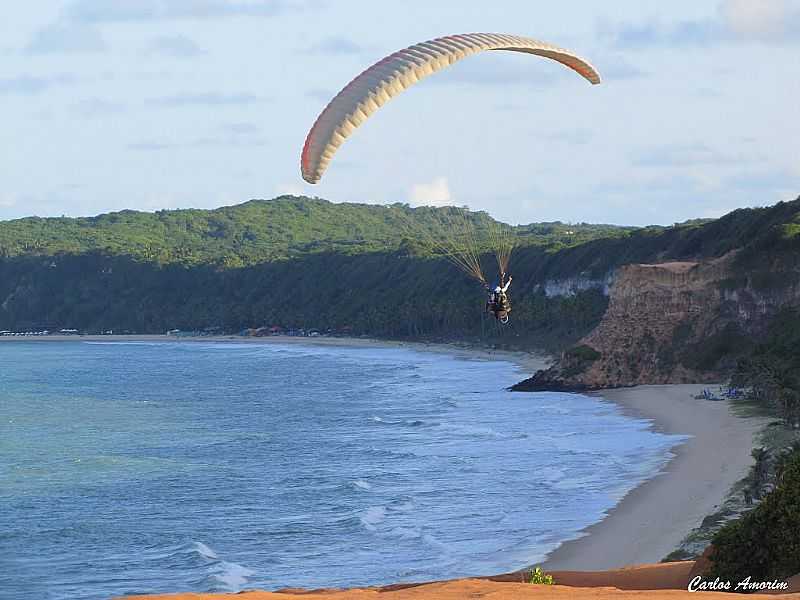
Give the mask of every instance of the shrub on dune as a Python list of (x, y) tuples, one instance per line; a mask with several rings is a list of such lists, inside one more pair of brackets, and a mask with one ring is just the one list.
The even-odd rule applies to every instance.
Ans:
[(547, 585), (554, 585), (554, 579), (552, 575), (544, 573), (540, 567), (536, 567), (528, 572), (528, 583), (534, 584)]

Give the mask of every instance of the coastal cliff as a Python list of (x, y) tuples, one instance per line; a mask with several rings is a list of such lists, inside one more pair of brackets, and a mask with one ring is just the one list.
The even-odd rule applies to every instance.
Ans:
[(562, 390), (578, 391), (644, 384), (654, 384), (720, 381), (731, 371), (738, 356), (762, 334), (773, 316), (783, 307), (798, 305), (800, 289), (788, 270), (779, 287), (766, 288), (754, 284), (754, 274), (742, 276), (736, 267), (737, 252), (733, 251), (717, 259), (622, 265), (613, 272), (608, 289), (609, 305), (598, 325), (569, 349), (549, 368), (514, 386), (517, 391)]

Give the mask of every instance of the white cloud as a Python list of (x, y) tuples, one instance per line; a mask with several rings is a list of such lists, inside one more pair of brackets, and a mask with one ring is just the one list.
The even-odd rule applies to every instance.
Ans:
[[(35, 32), (24, 50), (29, 54), (99, 52), (107, 50), (108, 46), (98, 26), (110, 24), (158, 22), (179, 19), (217, 19), (229, 17), (273, 17), (286, 13), (302, 10), (306, 7), (289, 0), (72, 0), (65, 7), (58, 19)], [(169, 36), (155, 40), (149, 51), (164, 55), (183, 58), (204, 54), (204, 50), (183, 36)]]
[(782, 34), (791, 13), (798, 10), (792, 11), (787, 0), (726, 0), (720, 7), (721, 15), (732, 31), (745, 37), (766, 38)]
[(650, 19), (636, 23), (630, 22), (610, 26), (606, 23), (601, 23), (599, 29), (602, 34), (611, 36), (617, 46), (627, 48), (639, 48), (653, 46), (673, 47), (686, 46), (708, 46), (726, 43), (749, 42), (755, 41), (767, 44), (778, 44), (800, 41), (800, 3), (796, 0), (724, 0), (718, 5), (716, 14), (708, 18), (670, 21), (664, 22), (657, 19)]
[(281, 196), (285, 195), (298, 196), (302, 196), (307, 195), (302, 185), (291, 183), (282, 183), (284, 184), (279, 184), (275, 187), (275, 191), (276, 195)]
[(409, 202), (415, 206), (444, 206), (452, 204), (452, 197), (446, 177), (440, 176), (427, 183), (419, 183), (412, 185), (409, 195)]

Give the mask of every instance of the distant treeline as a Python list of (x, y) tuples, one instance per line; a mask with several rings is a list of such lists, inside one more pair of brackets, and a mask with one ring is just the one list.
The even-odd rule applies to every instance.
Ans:
[[(157, 264), (210, 265), (233, 268), (321, 253), (332, 253), (352, 255), (397, 249), (403, 245), (425, 246), (423, 239), (412, 240), (418, 231), (438, 232), (441, 228), (441, 215), (445, 209), (423, 208), (413, 209), (400, 203), (390, 206), (346, 203), (336, 204), (317, 198), (284, 196), (270, 200), (254, 200), (238, 205), (209, 210), (194, 209), (158, 211), (151, 213), (128, 210), (85, 218), (25, 218), (0, 223), (0, 256), (80, 254), (96, 252), (112, 255), (122, 255)], [(606, 225), (568, 224), (553, 222), (514, 227), (514, 234), (522, 245), (540, 245), (555, 249), (579, 244), (592, 239), (624, 234), (636, 228)], [(480, 234), (494, 220), (483, 212), (467, 213)]]

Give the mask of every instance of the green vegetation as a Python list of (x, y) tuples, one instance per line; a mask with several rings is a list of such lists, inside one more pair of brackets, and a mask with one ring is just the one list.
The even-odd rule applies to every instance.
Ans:
[[(213, 327), (236, 332), (246, 327), (274, 325), (396, 337), (421, 336), (493, 339), (504, 345), (524, 344), (534, 334), (538, 345), (570, 343), (590, 329), (602, 315), (608, 301), (594, 290), (567, 298), (547, 298), (539, 288), (536, 271), (561, 251), (602, 236), (625, 236), (633, 229), (599, 225), (534, 224), (513, 229), (520, 247), (513, 260), (516, 330), (499, 329), (492, 320), (480, 318), (484, 292), (433, 251), (424, 232), (441, 232), (443, 209), (329, 203), (319, 199), (284, 197), (213, 210), (186, 210), (145, 213), (126, 211), (90, 218), (30, 218), (0, 223), (0, 330), (76, 328), (91, 331), (159, 333), (172, 328), (191, 330)], [(487, 247), (492, 219), (484, 213), (470, 213), (481, 246)], [(483, 260), (487, 274), (497, 270), (489, 254)]]
[(594, 362), (601, 358), (601, 353), (587, 345), (582, 345), (570, 348), (564, 352), (561, 363), (562, 367), (562, 376), (569, 378), (580, 374), (587, 370)]
[(584, 362), (593, 362), (597, 360), (601, 357), (601, 353), (594, 349), (586, 345), (580, 345), (570, 349), (565, 353), (567, 357), (575, 359)]
[[(682, 542), (680, 549), (666, 558), (676, 560), (696, 557), (710, 542), (723, 544), (721, 561), (727, 573), (750, 573), (746, 546), (736, 547), (741, 543), (750, 544), (753, 537), (758, 537), (758, 528), (779, 518), (766, 512), (773, 509), (752, 508), (754, 504), (770, 496), (776, 485), (785, 491), (780, 492), (785, 498), (795, 493), (795, 504), (800, 507), (800, 487), (782, 484), (781, 476), (790, 460), (800, 461), (800, 431), (797, 427), (800, 423), (800, 377), (800, 314), (796, 308), (786, 308), (773, 317), (759, 341), (739, 335), (737, 344), (721, 352), (718, 342), (709, 342), (709, 352), (722, 357), (737, 358), (730, 385), (745, 390), (745, 397), (735, 401), (733, 406), (739, 414), (778, 417), (759, 434), (758, 446), (752, 452), (754, 464), (746, 478), (740, 481), (715, 514), (711, 515)], [(766, 552), (779, 551), (782, 541), (775, 538), (758, 551), (760, 557)], [(701, 352), (696, 359), (700, 366), (705, 359)], [(800, 571), (800, 562), (796, 562), (793, 574)], [(800, 520), (799, 512), (795, 517), (795, 531)]]
[(748, 354), (739, 361), (731, 380), (732, 386), (748, 388), (750, 397), (755, 401), (776, 411), (788, 427), (800, 427), (800, 312), (793, 308), (787, 308), (777, 315), (771, 322), (767, 333), (762, 342), (754, 346)]
[[(787, 226), (799, 223), (800, 200), (768, 208), (739, 210), (714, 221), (637, 229), (600, 225), (544, 223), (513, 227), (519, 246), (511, 261), (513, 314), (510, 326), (501, 328), (483, 314), (483, 291), (433, 250), (425, 238), (409, 232), (409, 221), (418, 230), (441, 231), (443, 209), (330, 203), (317, 198), (285, 197), (211, 210), (183, 210), (148, 213), (126, 211), (88, 218), (28, 218), (0, 223), (0, 328), (10, 330), (75, 328), (90, 332), (112, 329), (116, 332), (159, 333), (172, 328), (195, 330), (211, 327), (227, 332), (265, 325), (337, 331), (357, 335), (483, 340), (507, 346), (562, 349), (571, 347), (599, 321), (609, 302), (602, 289), (610, 272), (621, 264), (719, 256), (738, 248), (743, 267), (737, 272), (744, 285), (756, 285), (768, 250), (771, 276), (779, 282), (790, 282), (798, 236), (787, 236)], [(580, 280), (583, 292), (563, 295), (545, 293), (549, 281)], [(486, 213), (469, 213), (485, 249), (492, 220)], [(485, 272), (495, 273), (493, 256), (482, 256)]]
[(714, 550), (710, 558), (713, 562), (712, 570), (705, 576), (738, 581), (748, 576), (755, 581), (763, 581), (787, 578), (800, 572), (800, 537), (797, 532), (800, 521), (800, 450), (795, 449), (780, 460), (777, 487), (754, 509), (742, 517), (724, 526), (713, 539)]
[(120, 256), (95, 253), (54, 257), (20, 257), (0, 261), (0, 329), (25, 329), (73, 327), (95, 332), (105, 330), (160, 333), (172, 328), (192, 330), (213, 326), (231, 333), (247, 327), (270, 325), (392, 337), (414, 337), (483, 339), (509, 346), (573, 343), (596, 324), (605, 310), (608, 299), (595, 289), (570, 297), (547, 298), (530, 275), (532, 263), (515, 262), (515, 318), (510, 327), (501, 328), (483, 313), (484, 290), (443, 259), (421, 259), (393, 253), (350, 255), (327, 253), (233, 269), (221, 269), (211, 266), (158, 265)]
[[(166, 210), (150, 213), (127, 210), (88, 218), (26, 218), (0, 223), (0, 257), (100, 253), (110, 255), (122, 255), (157, 264), (210, 265), (225, 267), (240, 267), (328, 252), (349, 255), (395, 250), (401, 247), (424, 252), (427, 245), (416, 234), (418, 230), (440, 234), (445, 209), (422, 208), (412, 209), (402, 203), (389, 206), (345, 203), (335, 204), (316, 198), (284, 196), (271, 200), (253, 200), (239, 205), (210, 210)], [(573, 246), (601, 237), (624, 234), (634, 229), (604, 225), (568, 225), (560, 223), (543, 223), (514, 228), (514, 234), (522, 245), (539, 245), (554, 249)], [(486, 237), (489, 224), (495, 222), (485, 213), (469, 213), (479, 233)]]
[(228, 267), (237, 267), (322, 251), (351, 252), (381, 250), (394, 236), (395, 225), (382, 207), (350, 204), (334, 205), (321, 200), (285, 197), (270, 202), (258, 201), (212, 210), (173, 210), (148, 213), (127, 210), (88, 218), (26, 218), (0, 224), (0, 256), (82, 254), (95, 252), (111, 255), (122, 255), (157, 264), (177, 263), (188, 266), (213, 264)]
[[(736, 322), (730, 322), (721, 329), (705, 338), (698, 343), (691, 345), (682, 353), (681, 361), (684, 366), (702, 372), (719, 368), (721, 364), (729, 369), (733, 367), (737, 358), (745, 354), (752, 349), (753, 344), (752, 337), (746, 334)], [(680, 336), (682, 332), (676, 332), (673, 338)], [(679, 346), (674, 338), (674, 346)]]
[(544, 573), (541, 568), (537, 566), (528, 572), (528, 583), (532, 584), (547, 585), (554, 585), (554, 579), (552, 575)]
[[(353, 255), (402, 249), (430, 255), (425, 243), (409, 232), (409, 222), (418, 230), (441, 231), (443, 209), (427, 208), (411, 209), (405, 205), (334, 204), (318, 198), (285, 196), (270, 200), (253, 200), (239, 205), (210, 210), (167, 210), (148, 213), (129, 210), (84, 218), (29, 218), (0, 222), (0, 257), (80, 255), (95, 253), (132, 258), (160, 265), (239, 267), (324, 253)], [(744, 258), (752, 259), (766, 249), (799, 249), (800, 237), (791, 233), (800, 227), (798, 200), (766, 208), (737, 210), (715, 221), (691, 221), (669, 227), (636, 228), (586, 224), (542, 223), (513, 227), (519, 245), (562, 255), (542, 275), (586, 275), (598, 278), (622, 263), (720, 256), (734, 249), (744, 249)], [(492, 220), (486, 213), (471, 213), (470, 217), (479, 232), (484, 234)]]

